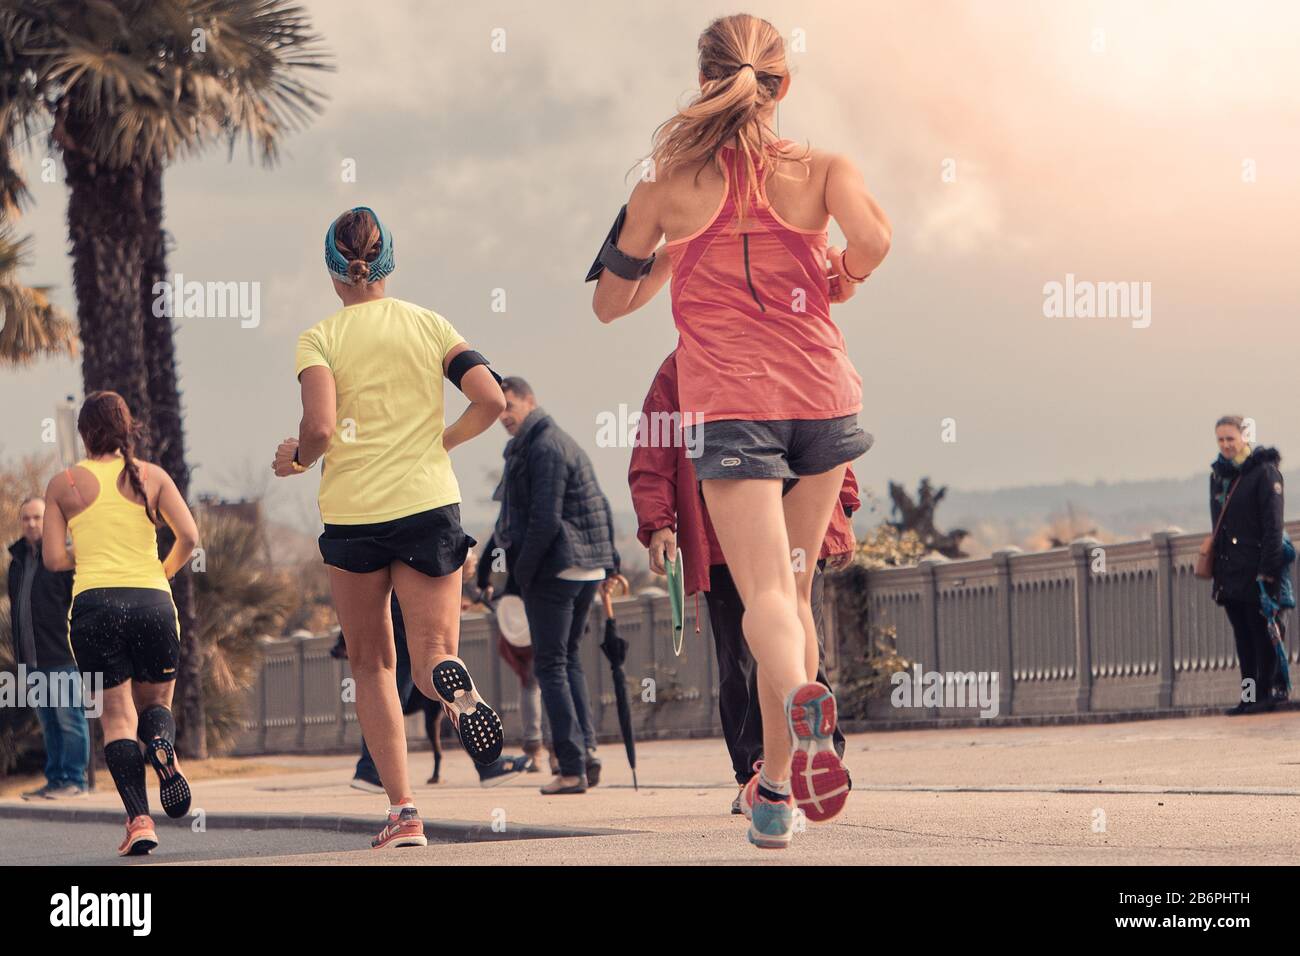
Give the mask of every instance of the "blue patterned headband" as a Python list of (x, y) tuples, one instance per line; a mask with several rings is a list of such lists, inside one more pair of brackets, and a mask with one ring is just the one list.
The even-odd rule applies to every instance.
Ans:
[[(370, 263), (368, 282), (375, 282), (386, 277), (394, 271), (393, 241), (390, 233), (373, 210), (364, 206), (353, 207), (352, 212), (368, 212), (374, 219), (380, 231), (380, 251), (374, 262)], [(330, 273), (345, 283), (351, 284), (348, 272), (349, 261), (338, 251), (335, 241), (335, 229), (336, 219), (329, 227), (325, 241), (325, 262)]]

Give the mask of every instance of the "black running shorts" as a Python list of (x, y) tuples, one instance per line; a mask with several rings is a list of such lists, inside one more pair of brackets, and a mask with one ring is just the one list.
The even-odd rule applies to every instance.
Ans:
[(180, 653), (179, 628), (176, 609), (170, 592), (151, 588), (94, 588), (79, 593), (73, 601), (70, 613), (70, 641), (77, 665), (83, 675), (101, 674), (105, 690), (129, 680), (151, 683), (167, 682), (176, 679)]
[(693, 462), (697, 479), (787, 479), (787, 489), (795, 479), (823, 473), (854, 460), (866, 452), (873, 443), (873, 437), (861, 428), (855, 414), (834, 419), (757, 421), (731, 419), (710, 421), (688, 427), (686, 434), (687, 453)]
[(466, 534), (461, 526), (459, 504), (450, 505), (379, 523), (351, 525), (326, 524), (318, 542), (325, 564), (355, 573), (370, 573), (386, 568), (395, 561), (400, 561), (428, 576), (441, 577), (460, 570), (476, 540)]

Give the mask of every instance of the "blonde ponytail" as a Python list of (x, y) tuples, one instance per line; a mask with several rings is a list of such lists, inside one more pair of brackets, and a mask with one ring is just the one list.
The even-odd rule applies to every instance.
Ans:
[[(710, 161), (721, 171), (720, 149), (733, 141), (752, 193), (758, 180), (758, 168), (778, 137), (761, 115), (769, 104), (776, 100), (788, 71), (783, 39), (770, 22), (744, 13), (715, 19), (699, 38), (699, 70), (703, 80), (699, 94), (656, 130), (651, 154), (656, 174), (667, 174), (676, 168)], [(740, 191), (740, 184), (732, 180), (731, 185), (740, 220), (744, 219), (751, 196)]]

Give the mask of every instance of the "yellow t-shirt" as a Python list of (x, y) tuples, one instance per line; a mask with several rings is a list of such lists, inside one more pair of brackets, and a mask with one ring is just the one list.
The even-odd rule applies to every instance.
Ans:
[(315, 365), (331, 369), (337, 389), (337, 425), (324, 456), (318, 501), (323, 521), (328, 524), (364, 524), (392, 520), (461, 501), (460, 491), (441, 437), (444, 429), (443, 366), (447, 352), (465, 339), (438, 313), (388, 296), (376, 301), (345, 307), (300, 335), (297, 348), (296, 375)]

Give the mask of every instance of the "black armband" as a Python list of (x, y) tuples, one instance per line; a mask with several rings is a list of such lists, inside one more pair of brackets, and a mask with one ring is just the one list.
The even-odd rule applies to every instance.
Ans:
[(610, 231), (587, 275), (585, 281), (592, 281), (597, 279), (602, 271), (607, 269), (621, 278), (631, 281), (639, 280), (649, 273), (656, 258), (655, 254), (643, 259), (630, 256), (618, 249), (617, 244), (626, 216), (627, 207), (626, 203), (620, 210)]
[(462, 378), (472, 368), (479, 365), (486, 366), (499, 385), (502, 381), (502, 377), (491, 368), (487, 359), (475, 350), (466, 350), (454, 357), (448, 365), (447, 376), (456, 387), (460, 390)]

